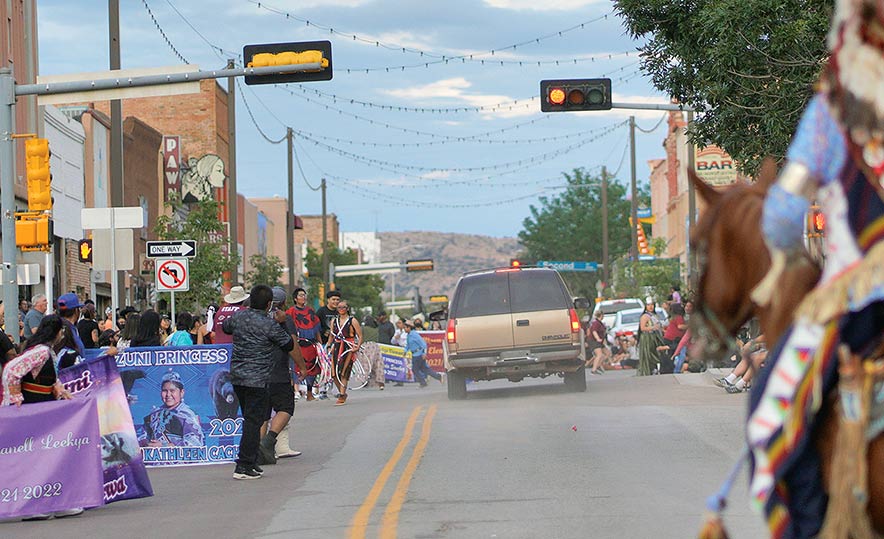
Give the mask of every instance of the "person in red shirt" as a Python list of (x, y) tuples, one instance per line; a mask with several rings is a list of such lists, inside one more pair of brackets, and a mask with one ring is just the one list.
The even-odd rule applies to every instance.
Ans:
[[(245, 309), (243, 302), (250, 297), (242, 286), (235, 286), (230, 289), (230, 293), (224, 296), (225, 305), (219, 309), (214, 318), (213, 328), (220, 328), (223, 322), (241, 310)], [(211, 334), (211, 342), (215, 344), (232, 344), (232, 335), (227, 334), (222, 331), (213, 331)]]
[(603, 363), (610, 358), (610, 352), (606, 346), (606, 341), (607, 329), (603, 321), (603, 312), (599, 310), (590, 324), (586, 333), (587, 351), (592, 353), (592, 357), (587, 357), (587, 362), (591, 362), (592, 367), (591, 374), (600, 374), (604, 373)]
[(293, 321), (298, 332), (298, 342), (306, 367), (306, 372), (299, 372), (299, 377), (306, 386), (306, 401), (314, 401), (313, 385), (317, 376), (321, 374), (321, 367), (318, 360), (318, 351), (315, 345), (319, 342), (322, 328), (320, 320), (314, 310), (307, 303), (307, 292), (302, 288), (296, 288), (292, 294), (295, 305), (286, 311)]
[(670, 303), (670, 313), (671, 317), (668, 325), (665, 330), (663, 337), (665, 342), (669, 347), (669, 351), (675, 351), (688, 326), (684, 318), (685, 311), (681, 303)]

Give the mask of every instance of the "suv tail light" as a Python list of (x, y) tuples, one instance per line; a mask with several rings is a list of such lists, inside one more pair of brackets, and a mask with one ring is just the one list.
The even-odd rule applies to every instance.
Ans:
[(449, 344), (456, 344), (456, 336), (455, 319), (451, 318), (453, 319), (449, 319), (446, 332), (446, 337)]
[(576, 310), (572, 308), (569, 310), (571, 327), (571, 333), (578, 333), (580, 330), (580, 322)]

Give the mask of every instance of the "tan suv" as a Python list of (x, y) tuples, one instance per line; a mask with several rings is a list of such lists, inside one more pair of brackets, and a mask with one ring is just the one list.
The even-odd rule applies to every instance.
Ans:
[(444, 351), (445, 366), (448, 373), (448, 397), (453, 400), (466, 398), (466, 380), (488, 380), (504, 378), (517, 382), (526, 377), (544, 377), (557, 374), (563, 376), (566, 385), (573, 391), (586, 391), (584, 339), (576, 309), (588, 308), (589, 302), (584, 298), (572, 298), (562, 278), (555, 270), (546, 268), (506, 268), (473, 272), (463, 275), (457, 283), (451, 302)]

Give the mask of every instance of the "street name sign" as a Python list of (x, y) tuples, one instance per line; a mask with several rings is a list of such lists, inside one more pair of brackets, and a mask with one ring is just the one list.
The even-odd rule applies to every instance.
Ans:
[(156, 287), (159, 292), (185, 292), (189, 290), (189, 262), (187, 258), (169, 258), (165, 259), (158, 259), (155, 264)]
[(547, 267), (555, 269), (559, 271), (590, 272), (596, 272), (598, 268), (598, 263), (594, 262), (580, 261), (544, 261), (542, 260), (537, 262), (537, 266), (542, 267)]
[(147, 241), (146, 254), (148, 258), (170, 258), (183, 257), (192, 258), (196, 256), (196, 240), (171, 240), (169, 241)]

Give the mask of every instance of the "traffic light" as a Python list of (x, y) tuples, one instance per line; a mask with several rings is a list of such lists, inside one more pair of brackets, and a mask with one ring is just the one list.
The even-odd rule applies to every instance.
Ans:
[(522, 263), (519, 259), (513, 258), (511, 259), (510, 260), (510, 267), (517, 268), (521, 267)]
[(92, 262), (92, 239), (81, 239), (78, 244), (78, 257), (80, 262)]
[(611, 79), (605, 78), (593, 79), (543, 80), (541, 84), (540, 99), (542, 112), (565, 112), (610, 110), (612, 106), (612, 93)]
[(36, 212), (17, 212), (15, 215), (15, 221), (16, 247), (20, 247), (22, 251), (48, 251), (51, 247), (51, 239), (53, 235), (52, 221), (48, 213)]
[(818, 205), (812, 205), (808, 214), (808, 235), (815, 237), (822, 236), (825, 232), (826, 219), (824, 214)]
[(434, 263), (433, 259), (417, 259), (415, 260), (410, 260), (406, 261), (405, 268), (407, 272), (422, 271), (434, 271)]
[(274, 84), (331, 80), (333, 75), (332, 66), (331, 41), (312, 41), (310, 42), (301, 42), (266, 44), (246, 45), (243, 50), (243, 57), (247, 67), (263, 67), (315, 63), (320, 63), (321, 69), (314, 71), (307, 71), (269, 75), (245, 75), (245, 83), (249, 85)]
[(48, 140), (43, 138), (33, 138), (25, 140), (27, 189), (28, 195), (28, 206), (30, 211), (42, 211), (51, 210), (52, 205), (50, 161), (50, 150)]

